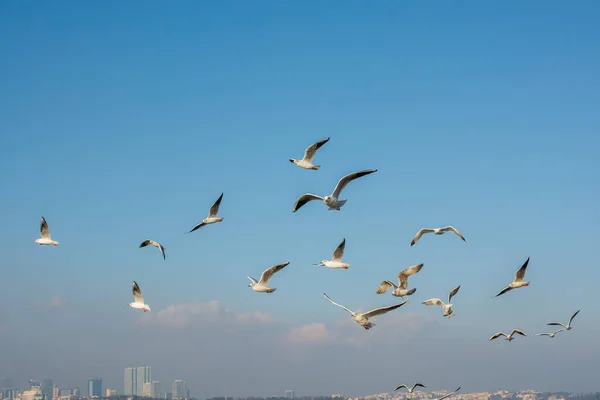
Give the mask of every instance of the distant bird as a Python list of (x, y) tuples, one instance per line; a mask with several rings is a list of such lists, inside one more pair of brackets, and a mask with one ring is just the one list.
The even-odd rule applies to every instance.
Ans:
[(324, 266), (328, 268), (335, 269), (343, 268), (344, 269), (348, 269), (351, 264), (342, 262), (345, 246), (346, 241), (345, 237), (333, 253), (331, 261), (324, 260), (317, 264), (313, 264), (313, 266)]
[(317, 170), (320, 168), (320, 165), (313, 165), (312, 162), (317, 150), (326, 143), (327, 143), (330, 138), (324, 139), (313, 144), (306, 148), (303, 159), (299, 160), (293, 159), (295, 158), (290, 158), (289, 161), (304, 169)]
[(560, 332), (565, 331), (565, 329), (560, 329), (552, 333), (539, 333), (535, 335), (540, 336), (549, 336), (550, 338), (554, 338), (556, 334)]
[[(408, 277), (417, 273), (421, 270), (424, 264), (422, 263), (407, 268), (400, 272), (397, 276), (398, 282), (398, 286), (397, 286), (389, 280), (385, 280), (381, 283), (376, 292), (378, 294), (382, 294), (386, 292), (390, 287), (393, 287), (392, 295), (397, 297), (401, 297), (404, 299), (405, 296), (409, 296), (413, 294), (417, 289), (415, 288), (408, 290)], [(408, 299), (408, 304), (410, 304), (410, 299)]]
[(581, 310), (578, 310), (571, 316), (567, 325), (565, 326), (564, 324), (557, 322), (548, 323), (547, 325), (553, 325), (560, 326), (564, 327), (567, 331), (572, 329), (571, 324), (574, 318), (579, 312)]
[(56, 246), (60, 243), (59, 242), (51, 239), (50, 231), (49, 230), (48, 225), (44, 217), (42, 215), (41, 220), (40, 230), (41, 234), (41, 238), (36, 239), (33, 241), (41, 245), (49, 245)]
[(454, 233), (464, 241), (466, 242), (466, 240), (458, 230), (451, 226), (445, 226), (447, 227), (437, 228), (424, 228), (418, 231), (417, 233), (412, 240), (410, 246), (412, 246), (420, 239), (423, 234), (428, 233), (434, 233), (437, 235), (442, 235), (447, 232), (450, 231), (454, 232)]
[(530, 259), (529, 256), (522, 266), (517, 272), (513, 282), (509, 284), (506, 288), (502, 289), (495, 297), (497, 297), (513, 289), (523, 287), (529, 286), (530, 282), (525, 282), (523, 281), (528, 264)]
[(521, 335), (524, 336), (528, 336), (522, 331), (517, 329), (513, 329), (511, 333), (508, 335), (502, 332), (499, 332), (495, 334), (489, 339), (490, 341), (495, 339), (501, 336), (505, 336), (505, 340), (511, 341), (515, 338), (512, 336), (516, 333)]
[(358, 313), (351, 310), (333, 301), (323, 292), (324, 297), (330, 302), (335, 305), (349, 312), (354, 320), (365, 329), (367, 330), (371, 328), (376, 325), (368, 320), (371, 318), (386, 313), (400, 307), (406, 303), (406, 301), (399, 304), (379, 308), (363, 313)]
[(219, 209), (220, 204), (223, 197), (223, 192), (215, 203), (210, 207), (208, 216), (201, 222), (192, 228), (188, 233), (190, 233), (206, 225), (214, 223), (223, 221), (223, 217), (217, 217)]
[(342, 191), (347, 185), (347, 184), (353, 180), (377, 171), (375, 168), (370, 170), (364, 170), (348, 174), (340, 179), (331, 195), (323, 197), (313, 194), (307, 193), (300, 196), (294, 205), (293, 212), (295, 212), (307, 203), (313, 200), (322, 200), (327, 205), (329, 210), (340, 210), (343, 205), (348, 201), (346, 200), (339, 200), (339, 197)]
[(133, 281), (133, 294), (134, 302), (130, 303), (129, 304), (130, 307), (143, 310), (145, 312), (151, 311), (150, 306), (144, 302), (144, 298), (143, 298), (141, 290), (138, 285), (137, 282)]
[(284, 262), (286, 263), (276, 265), (271, 267), (267, 269), (262, 272), (260, 280), (257, 280), (249, 276), (247, 277), (252, 281), (248, 286), (253, 290), (257, 292), (270, 293), (274, 292), (277, 288), (268, 288), (267, 286), (270, 280), (274, 274), (282, 269), (287, 266), (291, 262)]
[(447, 394), (443, 396), (436, 400), (442, 400), (449, 397), (453, 395), (461, 389), (461, 386), (459, 386), (454, 392)]
[(165, 250), (165, 248), (159, 243), (153, 240), (152, 240), (149, 239), (142, 242), (139, 247), (141, 248), (146, 246), (151, 245), (158, 248), (160, 251), (163, 257), (163, 259), (166, 259)]
[(426, 386), (421, 383), (417, 382), (410, 388), (408, 387), (404, 384), (402, 384), (395, 388), (394, 391), (396, 391), (402, 388), (406, 388), (408, 392), (409, 393), (413, 393), (413, 391), (417, 386), (425, 388)]
[(423, 301), (422, 304), (430, 306), (439, 305), (443, 308), (444, 312), (443, 316), (450, 318), (455, 315), (452, 310), (453, 304), (451, 304), (451, 298), (456, 295), (460, 288), (460, 284), (458, 286), (451, 290), (448, 297), (448, 303), (444, 304), (439, 298), (434, 298)]

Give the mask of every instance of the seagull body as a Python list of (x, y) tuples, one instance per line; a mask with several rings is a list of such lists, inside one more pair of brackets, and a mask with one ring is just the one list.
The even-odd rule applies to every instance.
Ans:
[(528, 336), (522, 331), (517, 329), (513, 329), (511, 333), (508, 335), (502, 332), (499, 332), (495, 334), (489, 339), (490, 341), (495, 339), (501, 336), (505, 336), (505, 340), (511, 341), (515, 338), (512, 336), (516, 333), (521, 335), (524, 336)]
[(151, 311), (149, 304), (145, 304), (141, 291), (138, 285), (134, 280), (133, 282), (133, 292), (134, 302), (130, 303), (129, 304), (130, 307), (143, 310), (145, 312)]
[(44, 217), (42, 215), (41, 220), (40, 230), (41, 234), (41, 238), (36, 239), (33, 241), (41, 245), (49, 245), (56, 246), (60, 243), (59, 242), (51, 239), (51, 237), (47, 223)]
[(304, 169), (317, 170), (320, 168), (320, 165), (313, 165), (312, 162), (317, 150), (327, 142), (331, 138), (327, 138), (313, 144), (304, 150), (305, 151), (303, 159), (299, 160), (294, 159), (290, 157), (289, 161)]
[(350, 265), (349, 263), (344, 263), (342, 260), (344, 252), (346, 240), (345, 241), (345, 237), (333, 253), (331, 261), (327, 260), (324, 260), (317, 264), (312, 264), (315, 266), (324, 266), (328, 268), (334, 269), (338, 269), (342, 268), (344, 269), (348, 269)]
[(557, 333), (567, 330), (565, 329), (560, 329), (552, 333), (539, 333), (535, 335), (540, 336), (549, 336), (550, 338), (554, 338)]
[(202, 221), (191, 229), (188, 233), (190, 233), (206, 225), (211, 224), (218, 222), (222, 222), (224, 218), (218, 217), (218, 213), (220, 204), (223, 197), (223, 192), (215, 203), (210, 207), (208, 216)]
[[(398, 285), (396, 286), (395, 284), (388, 280), (383, 281), (380, 285), (376, 292), (378, 294), (382, 294), (386, 292), (390, 287), (393, 287), (392, 295), (398, 297), (404, 298), (405, 296), (409, 296), (413, 294), (416, 290), (416, 288), (411, 289), (407, 289), (408, 285), (408, 277), (417, 273), (421, 270), (424, 264), (423, 263), (411, 266), (400, 272), (397, 277), (398, 279)], [(409, 305), (411, 300), (408, 300)]]
[(495, 297), (497, 297), (513, 289), (523, 287), (529, 286), (530, 282), (523, 281), (528, 264), (529, 260), (529, 256), (522, 266), (517, 272), (515, 276), (514, 281), (505, 288), (500, 291)]
[(571, 316), (567, 325), (566, 326), (563, 324), (559, 322), (554, 322), (546, 324), (548, 325), (552, 325), (561, 326), (565, 328), (564, 330), (568, 330), (567, 331), (572, 329), (571, 325), (572, 321), (577, 314), (578, 314), (580, 310), (578, 310)]
[(160, 251), (163, 257), (163, 259), (166, 259), (165, 250), (165, 248), (159, 243), (153, 240), (152, 240), (149, 239), (142, 242), (139, 247), (141, 248), (146, 246), (151, 245), (158, 248)]
[(437, 235), (442, 235), (449, 231), (453, 232), (464, 241), (466, 242), (466, 240), (458, 230), (451, 226), (447, 226), (440, 228), (424, 228), (418, 231), (412, 240), (410, 246), (412, 246), (420, 239), (423, 234), (428, 233), (433, 233)]
[(379, 308), (363, 313), (358, 313), (351, 310), (333, 301), (323, 292), (324, 297), (330, 302), (335, 305), (349, 312), (354, 320), (365, 329), (367, 330), (376, 325), (368, 320), (378, 315), (384, 314), (397, 308), (398, 308), (406, 303), (405, 301), (399, 304)]
[(264, 270), (259, 281), (249, 276), (247, 277), (252, 281), (248, 286), (253, 290), (257, 292), (266, 293), (270, 293), (274, 292), (277, 288), (270, 288), (267, 286), (270, 280), (274, 274), (282, 269), (291, 262), (287, 262), (285, 263), (276, 265)]
[(458, 286), (451, 290), (448, 297), (448, 303), (444, 304), (439, 298), (434, 298), (423, 301), (422, 304), (428, 305), (430, 306), (439, 305), (443, 308), (444, 312), (443, 316), (450, 318), (455, 315), (452, 310), (453, 304), (451, 304), (451, 298), (456, 295), (460, 288), (460, 284)]
[(339, 197), (342, 191), (347, 185), (347, 184), (353, 180), (377, 171), (375, 168), (370, 170), (364, 170), (348, 174), (340, 179), (331, 195), (323, 197), (313, 194), (307, 193), (300, 196), (294, 205), (293, 212), (295, 212), (307, 203), (313, 200), (321, 200), (327, 205), (329, 210), (340, 210), (343, 205), (348, 201), (346, 200), (339, 200)]
[(459, 386), (454, 392), (447, 394), (443, 396), (436, 400), (442, 400), (449, 397), (453, 395), (461, 389), (461, 386)]
[(394, 391), (396, 391), (402, 388), (406, 388), (408, 392), (409, 393), (413, 393), (414, 390), (417, 386), (425, 388), (426, 386), (421, 383), (417, 382), (410, 388), (404, 384), (402, 384), (395, 388)]

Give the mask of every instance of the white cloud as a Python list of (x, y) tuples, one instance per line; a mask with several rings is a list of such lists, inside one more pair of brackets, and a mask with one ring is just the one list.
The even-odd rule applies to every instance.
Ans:
[(38, 302), (38, 307), (45, 308), (60, 308), (65, 306), (66, 304), (66, 300), (64, 297), (56, 296), (45, 302), (39, 303)]
[(304, 325), (294, 327), (288, 332), (287, 336), (287, 340), (293, 343), (308, 343), (323, 342), (332, 338), (332, 334), (329, 333), (324, 323), (311, 323)]

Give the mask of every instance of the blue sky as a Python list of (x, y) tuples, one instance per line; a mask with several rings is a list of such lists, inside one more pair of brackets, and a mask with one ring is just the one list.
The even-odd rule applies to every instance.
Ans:
[[(312, 1), (153, 2), (51, 3), (25, 1), (0, 3), (0, 120), (1, 242), (3, 250), (0, 311), (1, 375), (19, 379), (52, 377), (60, 387), (84, 386), (90, 376), (103, 376), (105, 385), (122, 391), (124, 366), (152, 364), (154, 380), (190, 380), (194, 396), (279, 394), (294, 387), (298, 396), (343, 393), (351, 396), (390, 391), (400, 382), (422, 381), (432, 390), (463, 386), (463, 390), (526, 389), (580, 391), (600, 390), (594, 368), (600, 355), (596, 282), (600, 279), (596, 238), (600, 204), (598, 136), (600, 6), (595, 2), (406, 2)], [(373, 321), (378, 325), (368, 332), (322, 298), (322, 291), (349, 308), (367, 309), (394, 303), (399, 299), (374, 293), (379, 283), (422, 261), (425, 268), (408, 282), (417, 289), (411, 304)], [(379, 171), (350, 184), (342, 195), (349, 201), (339, 213), (313, 202), (292, 214), (294, 200), (304, 192), (328, 194), (342, 175), (371, 167)], [(263, 269), (286, 260), (292, 263), (273, 278), (274, 295), (257, 294), (248, 288), (247, 274), (258, 277)], [(301, 156), (306, 146), (325, 137), (332, 139), (316, 153), (320, 171), (301, 170), (287, 161)], [(573, 330), (553, 340), (532, 336), (552, 320), (564, 320), (581, 308)], [(353, 265), (346, 271), (315, 269), (311, 264), (328, 258), (343, 237), (347, 240), (345, 259)], [(462, 288), (454, 300), (456, 317), (446, 321), (439, 309), (419, 304), (429, 297), (443, 297), (458, 283)], [(449, 225), (460, 228), (468, 243), (449, 235), (425, 237), (412, 248), (408, 243), (419, 228)], [(223, 191), (222, 222), (185, 236)], [(532, 286), (489, 299), (508, 283), (527, 257), (532, 257), (527, 274)], [(144, 315), (129, 307), (132, 281), (136, 279), (153, 311)], [(35, 245), (41, 216), (46, 217), (58, 248)], [(519, 327), (531, 335), (511, 342), (486, 342), (492, 333)], [(168, 258), (164, 262), (155, 248), (137, 248), (147, 237), (164, 243)], [(255, 352), (264, 356), (262, 362), (250, 358)]]

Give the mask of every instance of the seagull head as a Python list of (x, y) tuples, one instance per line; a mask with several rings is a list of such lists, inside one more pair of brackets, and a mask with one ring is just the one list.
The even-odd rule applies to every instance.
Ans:
[(529, 286), (530, 282), (523, 282), (523, 286)]

